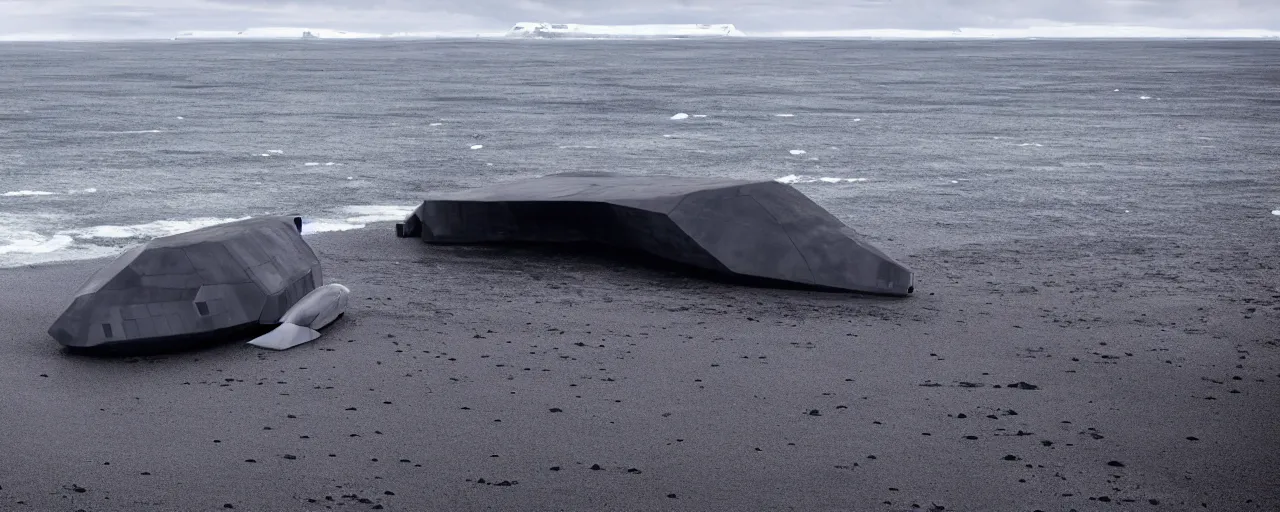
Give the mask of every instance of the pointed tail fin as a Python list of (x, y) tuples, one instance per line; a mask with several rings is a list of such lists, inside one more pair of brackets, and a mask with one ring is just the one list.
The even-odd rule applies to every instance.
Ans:
[(321, 336), (318, 331), (291, 323), (285, 323), (280, 325), (273, 330), (249, 342), (252, 345), (275, 350), (284, 350), (316, 339)]

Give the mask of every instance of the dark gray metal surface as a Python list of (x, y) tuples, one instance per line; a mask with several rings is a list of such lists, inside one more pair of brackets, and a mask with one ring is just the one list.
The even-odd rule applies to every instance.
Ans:
[(244, 220), (157, 239), (131, 249), (93, 275), (77, 292), (72, 302), (47, 332), (62, 345), (80, 348), (162, 342), (256, 324), (274, 324), (294, 304), (323, 281), (319, 259), (300, 235), (301, 218), (278, 216)]
[(432, 194), (404, 223), (396, 226), (399, 237), (420, 237), (428, 243), (551, 242), (594, 241), (618, 247), (637, 249), (658, 257), (736, 276), (850, 291), (905, 296), (913, 291), (912, 271), (865, 242), (851, 229), (793, 187), (772, 181), (756, 182), (738, 180), (660, 176), (625, 176), (606, 173), (567, 173), (448, 193)]

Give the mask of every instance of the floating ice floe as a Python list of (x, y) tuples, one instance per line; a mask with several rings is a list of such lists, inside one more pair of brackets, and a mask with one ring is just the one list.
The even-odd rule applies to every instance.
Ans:
[(791, 155), (801, 155), (806, 154), (806, 150), (794, 149), (789, 151)]
[(867, 178), (850, 178), (828, 177), (820, 177), (804, 175), (797, 175), (793, 174), (784, 177), (776, 178), (774, 181), (785, 184), (824, 183), (834, 184), (839, 183), (849, 183), (866, 182)]
[(683, 120), (689, 118), (689, 114), (685, 113), (678, 113), (670, 117), (671, 120)]
[(478, 150), (483, 148), (485, 146), (481, 145), (477, 144), (478, 145), (474, 145), (470, 146), (470, 149), (474, 150)]
[(30, 190), (20, 190), (18, 191), (14, 191), (6, 192), (0, 195), (6, 197), (18, 197), (41, 196), (57, 195), (53, 192)]
[(1280, 209), (1277, 209), (1277, 210), (1270, 211), (1272, 215), (1280, 216)]

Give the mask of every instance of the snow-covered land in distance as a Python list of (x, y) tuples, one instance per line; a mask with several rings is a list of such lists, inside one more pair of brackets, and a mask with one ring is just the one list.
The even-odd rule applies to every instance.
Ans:
[(638, 25), (598, 25), (564, 24), (533, 22), (520, 22), (507, 32), (507, 37), (540, 38), (571, 38), (598, 39), (621, 38), (625, 39), (642, 38), (688, 38), (711, 37), (741, 37), (746, 35), (731, 24), (660, 24)]
[(391, 39), (458, 38), (491, 37), (500, 37), (502, 33), (440, 32), (400, 32), (387, 34), (354, 32), (322, 28), (278, 27), (266, 27), (262, 28), (253, 28), (237, 31), (185, 31), (172, 39), (229, 39), (252, 40), (291, 39)]

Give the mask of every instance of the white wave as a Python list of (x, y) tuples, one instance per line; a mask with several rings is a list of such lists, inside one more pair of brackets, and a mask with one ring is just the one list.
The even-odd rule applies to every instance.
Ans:
[(774, 181), (785, 184), (827, 183), (831, 184), (844, 183), (851, 183), (866, 182), (868, 178), (850, 178), (828, 177), (820, 177), (804, 175), (797, 175), (793, 174), (784, 177), (776, 178)]
[(444, 123), (436, 122), (435, 123), (431, 123), (428, 125), (434, 127), (436, 126), (440, 126)]
[(6, 192), (0, 195), (6, 197), (19, 197), (42, 196), (56, 195), (56, 193), (44, 191), (24, 190)]
[(161, 220), (142, 224), (128, 225), (104, 225), (68, 230), (59, 232), (79, 239), (90, 239), (153, 238), (183, 233), (214, 225), (243, 220), (250, 217), (234, 218), (215, 218), (208, 217), (180, 220)]
[(328, 220), (318, 220), (307, 222), (304, 218), (304, 222), (301, 233), (304, 235), (327, 232), (344, 231), (359, 229), (364, 228), (365, 224), (359, 224)]
[(27, 232), (17, 234), (20, 238), (9, 239), (0, 245), (0, 256), (14, 253), (29, 254), (45, 254), (65, 249), (74, 243), (73, 239), (66, 235), (57, 235), (49, 237), (43, 237), (36, 233)]
[(1143, 95), (1145, 96), (1140, 96), (1140, 98), (1138, 99), (1144, 100), (1148, 100), (1152, 99), (1152, 97)]
[(144, 134), (161, 133), (164, 131), (156, 129), (151, 130), (137, 130), (119, 131), (115, 131), (107, 132), (105, 133), (118, 134)]
[(318, 162), (308, 162), (304, 163), (304, 166), (317, 166), (322, 165)]
[(805, 150), (794, 149), (789, 151), (791, 155), (800, 155), (807, 154)]
[(478, 150), (483, 148), (485, 146), (481, 145), (477, 144), (478, 145), (474, 145), (470, 146), (470, 149), (474, 150)]
[(90, 194), (98, 192), (97, 188), (90, 187), (90, 188), (71, 190), (66, 191), (69, 194)]
[(182, 116), (177, 116), (176, 119), (181, 120), (186, 119)]
[(598, 146), (588, 145), (563, 145), (558, 147), (560, 149), (598, 149)]
[(1041, 144), (1037, 143), (1024, 143), (1017, 145), (1020, 147), (1030, 147), (1032, 146), (1037, 147), (1043, 147)]
[(1277, 209), (1277, 210), (1270, 211), (1272, 215), (1280, 216), (1280, 209)]
[(689, 114), (685, 113), (678, 113), (670, 117), (671, 120), (682, 120), (687, 119), (689, 118)]
[(414, 211), (414, 207), (406, 206), (384, 205), (358, 205), (344, 207), (340, 210), (347, 214), (354, 215), (345, 219), (346, 223), (353, 223), (364, 224), (376, 222), (382, 222), (401, 221)]
[(855, 122), (860, 122), (863, 120), (859, 118), (856, 118), (852, 120)]
[(794, 114), (775, 114), (775, 117), (794, 117)]
[(708, 117), (708, 116), (704, 114), (702, 115), (696, 114), (691, 117), (698, 118), (704, 118)]
[(274, 149), (272, 150), (267, 150), (267, 153), (274, 154), (283, 154), (283, 150)]
[(328, 166), (333, 166), (336, 164), (333, 162), (327, 162), (323, 165)]

